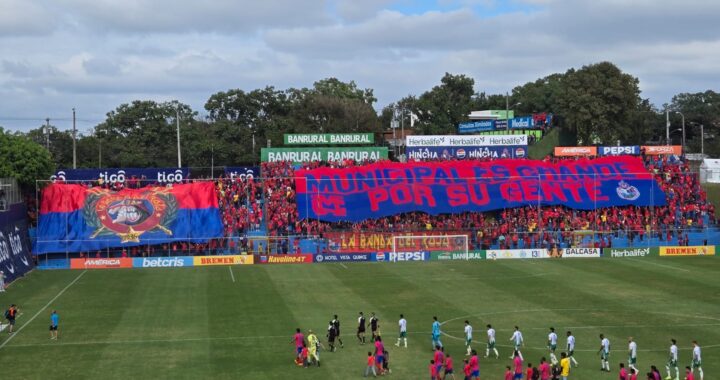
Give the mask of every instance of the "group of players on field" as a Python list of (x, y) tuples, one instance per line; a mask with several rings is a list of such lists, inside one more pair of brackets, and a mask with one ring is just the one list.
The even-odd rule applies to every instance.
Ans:
[[(528, 362), (525, 372), (524, 361), (521, 350), (525, 343), (520, 327), (516, 326), (510, 339), (513, 347), (512, 366), (507, 366), (504, 379), (551, 380), (559, 379), (566, 380), (570, 377), (570, 368), (580, 366), (574, 356), (576, 340), (571, 331), (566, 332), (566, 352), (561, 352), (559, 361), (556, 355), (558, 344), (558, 336), (554, 328), (550, 326), (547, 341), (550, 361), (542, 357), (537, 368)], [(364, 376), (390, 373), (389, 364), (389, 353), (385, 348), (381, 337), (379, 320), (373, 312), (368, 322), (361, 311), (358, 316), (357, 339), (361, 345), (366, 343), (365, 333), (368, 327), (371, 332), (371, 341), (374, 345), (374, 351), (369, 351)], [(446, 354), (441, 339), (443, 333), (438, 318), (434, 315), (431, 330), (433, 357), (428, 368), (432, 380), (455, 379), (453, 359), (450, 354)], [(306, 345), (302, 332), (298, 328), (293, 340), (296, 345), (296, 365), (307, 367), (312, 364), (320, 365), (319, 349), (324, 347), (309, 329)], [(473, 328), (468, 320), (464, 320), (464, 329), (466, 354), (469, 358), (463, 360), (463, 372), (465, 380), (480, 380), (479, 361), (477, 351), (472, 348)], [(619, 380), (637, 380), (640, 372), (637, 366), (637, 357), (638, 347), (633, 338), (628, 337), (628, 363), (619, 363)], [(692, 360), (691, 365), (685, 367), (685, 380), (695, 380), (695, 370), (699, 375), (699, 380), (704, 380), (700, 346), (693, 340)], [(666, 367), (667, 375), (666, 380), (680, 380), (680, 369), (678, 365), (678, 349), (676, 340), (672, 338)], [(601, 371), (610, 372), (610, 340), (603, 334), (599, 334), (600, 346), (598, 352), (601, 362)], [(335, 351), (335, 340), (343, 347), (340, 335), (340, 323), (337, 315), (328, 324), (327, 335), (330, 351)], [(496, 359), (500, 356), (496, 346), (496, 330), (488, 323), (485, 358), (489, 358), (492, 353)], [(398, 323), (399, 334), (395, 346), (407, 348), (407, 321), (401, 313)], [(660, 371), (653, 365), (647, 375), (647, 380), (663, 380)]]

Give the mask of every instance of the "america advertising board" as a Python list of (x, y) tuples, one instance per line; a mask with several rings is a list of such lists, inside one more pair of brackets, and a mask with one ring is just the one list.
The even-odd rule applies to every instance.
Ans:
[(670, 246), (666, 247), (659, 247), (659, 255), (662, 256), (715, 256), (715, 246)]
[(578, 146), (574, 147), (554, 147), (554, 156), (559, 157), (586, 157), (597, 156), (597, 147), (591, 146)]
[(133, 259), (129, 258), (76, 258), (70, 260), (70, 269), (106, 269), (129, 268), (133, 268)]
[(498, 259), (532, 259), (549, 258), (550, 256), (547, 249), (506, 249), (502, 250), (486, 250), (486, 258), (491, 260)]

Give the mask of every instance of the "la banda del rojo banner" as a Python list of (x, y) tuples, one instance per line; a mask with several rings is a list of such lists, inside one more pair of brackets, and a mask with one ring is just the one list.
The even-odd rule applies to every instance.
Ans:
[(360, 221), (408, 212), (419, 211), (434, 215), (470, 211), (480, 212), (531, 205), (558, 205), (585, 210), (615, 206), (662, 206), (666, 204), (665, 194), (644, 166), (639, 157), (621, 156), (553, 163), (528, 160), (418, 162), (405, 163), (383, 162), (352, 168), (322, 168), (296, 171), (297, 204), (300, 217), (325, 221)]
[(221, 237), (223, 231), (217, 196), (212, 182), (178, 184), (171, 187), (149, 187), (117, 191), (101, 188), (88, 188), (82, 185), (54, 183), (43, 189), (36, 244), (34, 253), (91, 251), (112, 247), (146, 244), (160, 244), (179, 240), (203, 243), (210, 239)]

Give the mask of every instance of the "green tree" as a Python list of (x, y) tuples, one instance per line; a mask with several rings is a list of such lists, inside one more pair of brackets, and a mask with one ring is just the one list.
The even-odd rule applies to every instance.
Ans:
[(636, 133), (636, 129), (632, 122), (632, 115), (641, 101), (637, 78), (623, 72), (613, 64), (608, 61), (583, 67), (576, 71), (572, 69), (567, 72), (562, 80), (562, 88), (558, 98), (558, 113), (563, 115), (567, 126), (576, 133), (579, 143), (586, 145), (597, 143), (612, 144), (618, 141), (629, 141)]
[(60, 131), (55, 125), (50, 125), (49, 130), (49, 135), (47, 135), (46, 126), (44, 125), (26, 132), (27, 137), (39, 145), (45, 147), (49, 141), (49, 150), (52, 158), (58, 167), (63, 168), (72, 167), (72, 131)]
[(27, 188), (34, 186), (37, 179), (48, 179), (52, 174), (55, 168), (49, 152), (43, 147), (24, 136), (10, 134), (0, 127), (0, 177), (4, 177), (15, 178), (22, 187)]
[(447, 72), (441, 80), (441, 84), (422, 94), (418, 99), (416, 108), (418, 119), (416, 126), (416, 131), (425, 134), (456, 134), (458, 123), (467, 120), (467, 116), (470, 112), (473, 105), (474, 85), (474, 80), (464, 75), (454, 75)]
[[(704, 149), (706, 154), (713, 156), (720, 156), (720, 139), (715, 138), (720, 132), (720, 93), (708, 90), (704, 92), (692, 93), (681, 93), (674, 96), (670, 105), (668, 106), (670, 110), (681, 112), (685, 116), (686, 128), (686, 140), (689, 147), (692, 152), (700, 152), (700, 140), (705, 139)], [(681, 121), (680, 115), (674, 113), (671, 120), (674, 127), (680, 125)], [(700, 125), (704, 126), (705, 136), (700, 136)]]

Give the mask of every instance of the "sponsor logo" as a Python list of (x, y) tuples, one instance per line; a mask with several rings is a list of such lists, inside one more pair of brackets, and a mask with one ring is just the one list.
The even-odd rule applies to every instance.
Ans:
[(252, 264), (254, 261), (253, 256), (243, 255), (229, 255), (227, 256), (197, 256), (192, 258), (194, 266), (201, 266), (224, 265), (229, 265)]
[(515, 151), (515, 157), (517, 158), (521, 158), (525, 156), (525, 149), (521, 148), (517, 148)]
[(134, 267), (150, 268), (173, 267), (177, 267), (192, 266), (192, 258), (174, 257), (160, 257), (156, 258), (142, 258), (134, 259)]
[(436, 254), (432, 254), (437, 260), (472, 260), (483, 259), (485, 258), (482, 251), (471, 251), (473, 252), (463, 253), (443, 252)]
[(368, 253), (362, 254), (321, 254), (315, 255), (315, 262), (321, 263), (322, 262), (357, 262), (372, 261), (372, 254)]
[(605, 156), (606, 155), (635, 155), (639, 154), (639, 146), (605, 146), (600, 148), (601, 155)]
[(660, 247), (660, 256), (704, 256), (706, 255), (711, 256), (715, 255), (715, 246), (684, 246), (680, 247)]
[(385, 253), (379, 252), (376, 255), (377, 262), (378, 261), (385, 261)]
[(643, 146), (642, 149), (646, 155), (678, 155), (682, 154), (682, 146)]
[(466, 151), (463, 149), (458, 149), (456, 152), (456, 157), (461, 159), (466, 157)]
[(611, 257), (644, 257), (650, 255), (650, 248), (637, 248), (635, 249), (610, 249), (610, 253)]
[(297, 254), (293, 255), (267, 255), (267, 264), (288, 264), (311, 263), (313, 260), (313, 255), (309, 254)]
[(641, 194), (636, 187), (631, 185), (624, 181), (620, 181), (616, 190), (617, 195), (622, 199), (626, 200), (633, 201), (639, 198)]
[(554, 152), (554, 156), (593, 156), (597, 155), (597, 147), (555, 147)]
[(388, 252), (388, 262), (413, 261), (425, 261), (428, 255), (427, 252), (417, 251), (419, 252)]
[(549, 257), (547, 249), (510, 249), (506, 250), (486, 250), (487, 259), (528, 259), (545, 258)]
[(97, 258), (93, 259), (71, 259), (71, 269), (96, 269), (119, 268), (131, 268), (134, 261), (130, 258)]
[(582, 258), (600, 257), (601, 256), (599, 248), (570, 248), (562, 250), (562, 258), (584, 257)]

